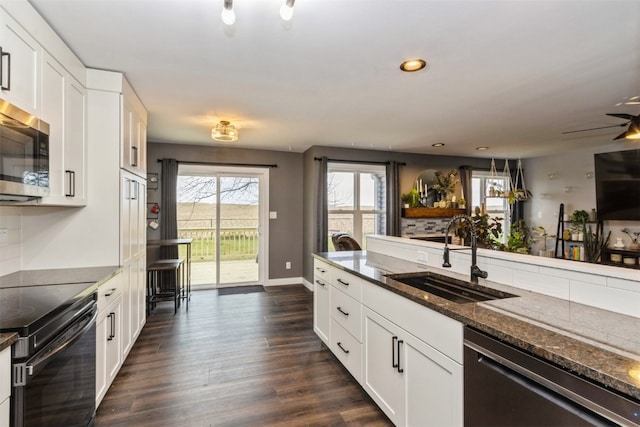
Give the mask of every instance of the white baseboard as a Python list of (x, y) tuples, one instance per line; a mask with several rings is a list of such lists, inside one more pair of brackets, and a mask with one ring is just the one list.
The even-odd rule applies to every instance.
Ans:
[(269, 279), (265, 286), (273, 286), (294, 285), (303, 283), (303, 278), (301, 277), (288, 277), (290, 278), (270, 279)]
[(302, 277), (302, 282), (304, 286), (310, 290), (312, 293), (314, 290), (314, 288), (313, 283), (310, 282), (303, 278)]

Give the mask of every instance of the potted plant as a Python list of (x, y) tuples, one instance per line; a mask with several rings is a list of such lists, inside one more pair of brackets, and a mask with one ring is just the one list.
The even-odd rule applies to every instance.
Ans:
[(466, 200), (463, 198), (461, 198), (457, 200), (457, 202), (458, 208), (463, 209), (467, 208), (466, 207)]
[(583, 245), (584, 249), (585, 261), (592, 263), (597, 263), (600, 258), (603, 248), (607, 246), (610, 238), (611, 230), (605, 239), (597, 233), (593, 233), (591, 225), (587, 226), (583, 223), (583, 230), (584, 240)]
[(507, 239), (507, 243), (504, 249), (509, 252), (515, 252), (519, 253), (528, 254), (529, 252), (529, 241), (530, 235), (529, 230), (524, 220), (525, 219), (521, 219), (511, 225), (509, 235)]
[(448, 194), (451, 194), (455, 192), (456, 184), (460, 181), (456, 178), (457, 172), (455, 169), (451, 169), (449, 172), (445, 173), (441, 171), (436, 171), (433, 179), (432, 186), (436, 193), (440, 195), (441, 200), (446, 200)]
[(626, 227), (621, 230), (621, 231), (626, 234), (631, 238), (631, 244), (629, 245), (629, 249), (632, 250), (639, 250), (640, 248), (640, 244), (639, 240), (640, 238), (640, 232), (633, 232), (629, 229)]
[[(589, 219), (589, 213), (585, 210), (577, 210), (572, 213), (570, 220), (573, 235), (572, 236), (572, 240), (583, 240), (580, 238), (584, 236), (583, 230), (585, 225)], [(580, 236), (581, 233), (583, 236)]]
[(547, 250), (547, 239), (557, 237), (554, 235), (549, 235), (546, 230), (543, 226), (537, 226), (532, 229), (532, 240), (534, 243), (538, 241), (542, 241), (545, 249), (541, 249), (537, 252), (539, 256), (548, 257), (554, 257), (554, 250)]
[(401, 195), (401, 199), (404, 207), (406, 208), (408, 207), (412, 208), (419, 207), (420, 205), (420, 195), (417, 189), (413, 188), (409, 193), (404, 193)]

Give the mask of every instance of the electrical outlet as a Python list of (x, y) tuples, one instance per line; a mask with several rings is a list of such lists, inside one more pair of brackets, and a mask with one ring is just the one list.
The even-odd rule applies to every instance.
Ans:
[(4, 228), (6, 229), (0, 229), (0, 245), (3, 246), (7, 245), (8, 243), (8, 229)]
[(285, 264), (285, 268), (288, 270), (292, 269), (291, 268), (291, 262), (286, 262)]
[(420, 264), (425, 264), (425, 266), (428, 262), (428, 253), (426, 252), (418, 251), (417, 254), (417, 262)]

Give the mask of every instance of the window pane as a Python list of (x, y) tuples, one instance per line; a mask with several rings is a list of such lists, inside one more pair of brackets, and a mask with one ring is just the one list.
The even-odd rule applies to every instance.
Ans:
[(386, 214), (362, 214), (362, 235), (360, 239), (356, 238), (359, 242), (363, 250), (366, 249), (366, 236), (370, 234), (379, 234), (384, 235), (386, 227)]
[(354, 173), (350, 172), (328, 172), (327, 176), (328, 206), (328, 210), (354, 210)]
[(360, 176), (360, 210), (382, 210), (385, 208), (386, 188), (385, 175), (374, 173), (359, 173)]
[(345, 232), (353, 236), (354, 234), (354, 218), (353, 214), (333, 213), (328, 213), (328, 247), (330, 251), (335, 250), (333, 243), (331, 239), (331, 235), (337, 232)]

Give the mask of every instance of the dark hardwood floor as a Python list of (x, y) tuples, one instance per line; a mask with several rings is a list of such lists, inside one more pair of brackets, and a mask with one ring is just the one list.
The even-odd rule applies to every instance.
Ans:
[(147, 319), (147, 323), (121, 370), (98, 409), (96, 423), (98, 427), (122, 425), (131, 426), (265, 426), (392, 425), (389, 421), (313, 332), (312, 293), (301, 285), (266, 288), (266, 292), (219, 296), (216, 290), (194, 292), (187, 313), (183, 305), (174, 317), (172, 303), (161, 303)]

